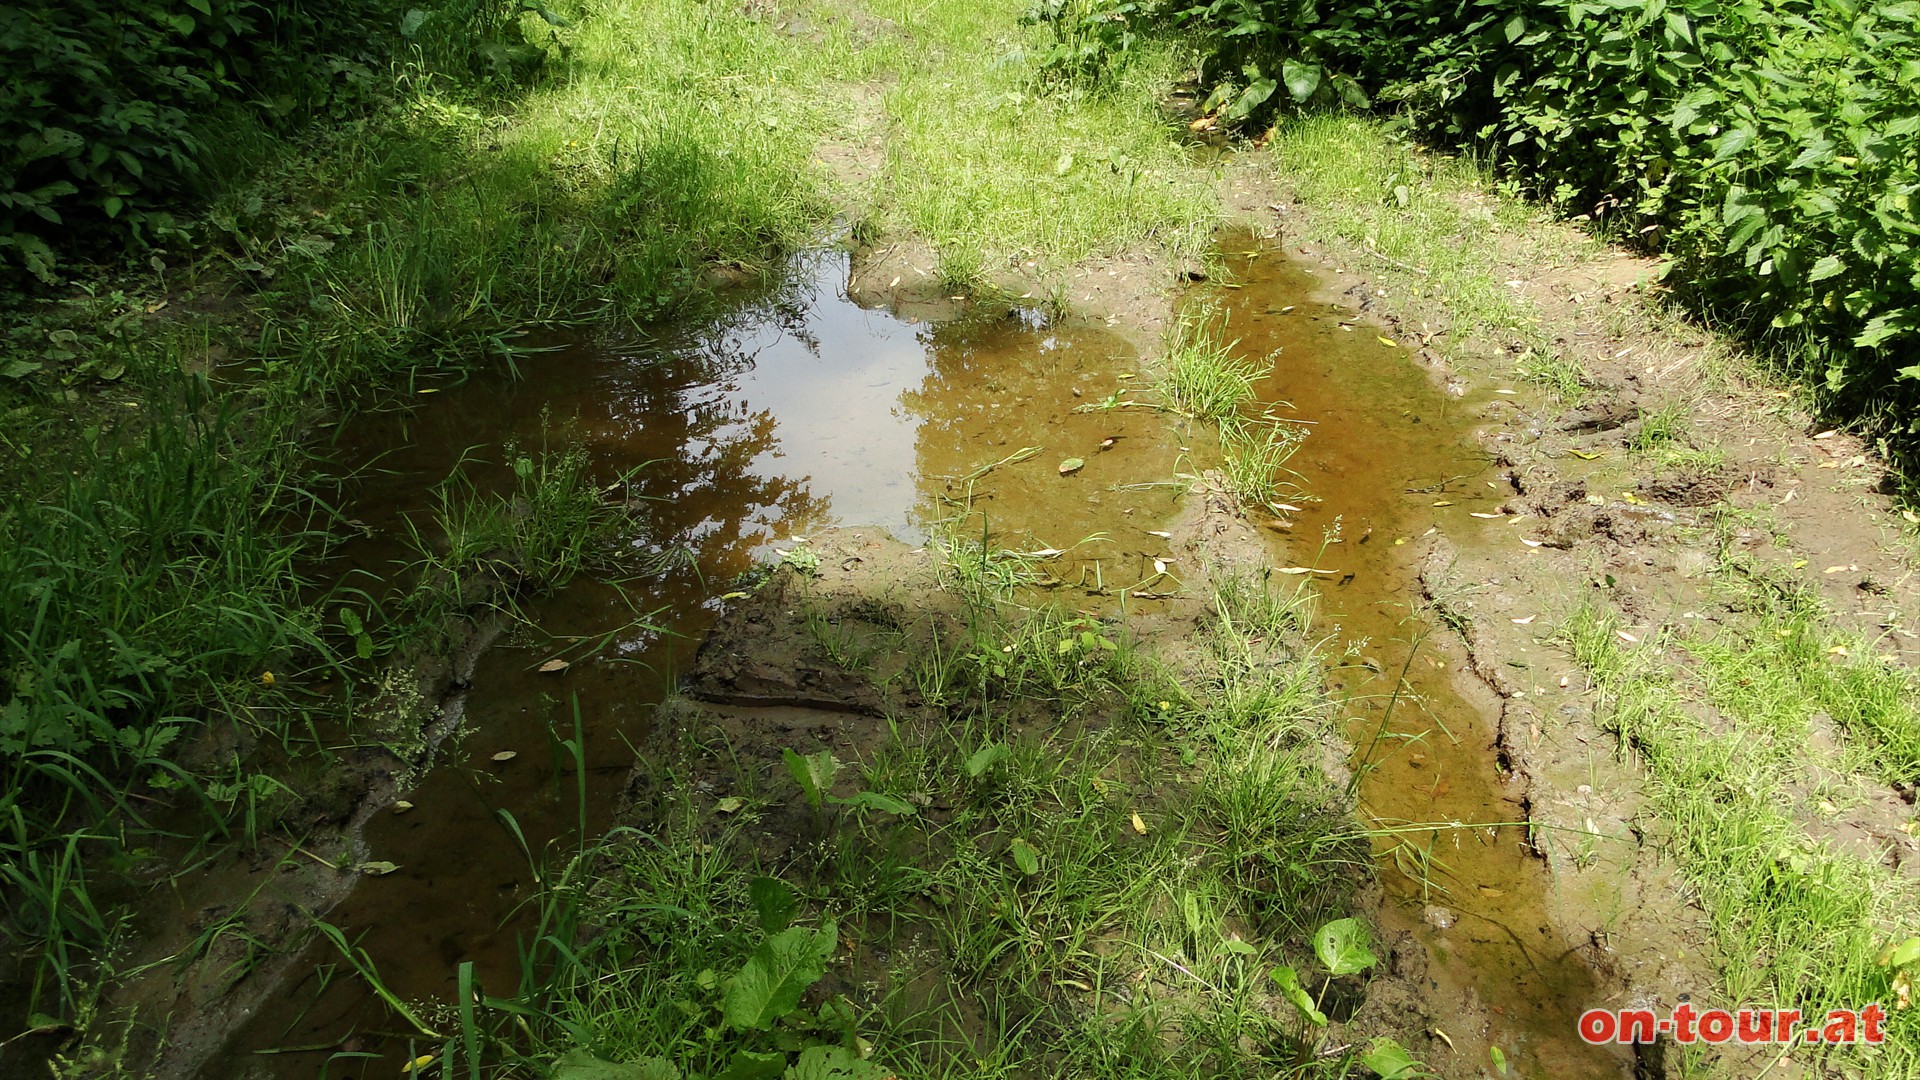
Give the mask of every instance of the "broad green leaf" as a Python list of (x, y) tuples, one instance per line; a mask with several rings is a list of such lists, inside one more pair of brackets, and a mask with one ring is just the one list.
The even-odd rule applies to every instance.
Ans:
[(1511, 44), (1516, 41), (1525, 34), (1527, 24), (1523, 15), (1515, 14), (1508, 19), (1502, 28), (1506, 41)]
[(843, 1046), (808, 1046), (801, 1051), (798, 1061), (785, 1072), (786, 1080), (883, 1080), (891, 1074), (883, 1067), (860, 1058)]
[(1077, 457), (1070, 457), (1062, 461), (1058, 467), (1059, 474), (1063, 476), (1076, 472), (1083, 468), (1085, 464), (1084, 459)]
[(1844, 263), (1837, 256), (1828, 255), (1819, 258), (1809, 272), (1807, 280), (1811, 283), (1822, 281), (1836, 276), (1844, 271)]
[(197, 20), (190, 14), (183, 12), (178, 12), (168, 16), (167, 21), (171, 28), (177, 33), (183, 36), (190, 35), (197, 26)]
[(682, 1075), (679, 1069), (666, 1059), (655, 1057), (645, 1057), (629, 1063), (608, 1062), (585, 1050), (576, 1049), (567, 1053), (556, 1062), (551, 1076), (552, 1080), (681, 1080)]
[(790, 749), (783, 749), (783, 755), (791, 774), (802, 790), (808, 803), (817, 810), (822, 807), (825, 793), (831, 788), (834, 777), (840, 767), (829, 751), (823, 750), (803, 757)]
[(1314, 1000), (1299, 983), (1296, 971), (1290, 966), (1283, 965), (1273, 968), (1270, 975), (1279, 987), (1283, 996), (1313, 1025), (1323, 1027), (1328, 1024), (1327, 1018), (1321, 1011)]
[(918, 810), (912, 804), (893, 797), (870, 791), (862, 791), (849, 798), (833, 800), (838, 804), (864, 810), (871, 810), (903, 816), (915, 814)]
[(825, 974), (827, 960), (837, 943), (837, 929), (830, 923), (820, 931), (802, 927), (789, 928), (761, 942), (731, 982), (723, 999), (722, 1012), (728, 1024), (738, 1031), (764, 1030), (797, 1008), (802, 995)]
[(417, 8), (413, 8), (406, 12), (399, 25), (399, 31), (403, 37), (412, 38), (419, 30), (429, 17), (427, 11)]
[(1377, 1073), (1382, 1080), (1410, 1080), (1421, 1075), (1419, 1064), (1413, 1059), (1407, 1050), (1394, 1040), (1386, 1037), (1375, 1037), (1370, 1049), (1359, 1058), (1363, 1065)]
[(963, 767), (970, 778), (978, 779), (995, 765), (1004, 760), (1011, 754), (1011, 747), (1004, 743), (997, 742), (986, 745), (969, 757)]
[(1356, 918), (1342, 918), (1322, 925), (1313, 937), (1314, 953), (1333, 975), (1338, 976), (1359, 972), (1375, 965), (1378, 959), (1370, 949), (1367, 931)]
[(1316, 64), (1308, 64), (1289, 59), (1282, 63), (1282, 74), (1289, 91), (1296, 101), (1305, 101), (1312, 97), (1319, 87), (1323, 72), (1322, 68)]
[(749, 897), (756, 911), (761, 929), (768, 935), (778, 934), (790, 927), (797, 909), (797, 900), (791, 888), (782, 880), (767, 876), (759, 876), (751, 880), (748, 887)]
[(1038, 849), (1024, 839), (1014, 839), (1010, 845), (1011, 855), (1018, 869), (1024, 874), (1030, 876), (1037, 874), (1040, 868), (1040, 859)]
[(1489, 1045), (1490, 1060), (1499, 1076), (1506, 1077), (1511, 1073), (1506, 1056), (1498, 1045)]
[(1227, 119), (1232, 120), (1242, 119), (1249, 115), (1272, 96), (1278, 84), (1271, 78), (1262, 78), (1254, 81), (1239, 95), (1225, 114)]
[(1879, 965), (1897, 968), (1920, 961), (1920, 937), (1914, 937), (1887, 948), (1878, 959)]
[(715, 1076), (714, 1080), (771, 1080), (782, 1075), (787, 1067), (787, 1056), (782, 1053), (763, 1053), (741, 1050), (735, 1052), (727, 1068)]

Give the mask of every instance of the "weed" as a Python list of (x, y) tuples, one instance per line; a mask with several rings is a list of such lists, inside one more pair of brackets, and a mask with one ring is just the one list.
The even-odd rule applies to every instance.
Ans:
[(1170, 409), (1189, 418), (1219, 424), (1224, 430), (1236, 428), (1245, 420), (1244, 413), (1256, 398), (1254, 384), (1266, 374), (1254, 361), (1238, 357), (1234, 351), (1237, 341), (1223, 340), (1224, 320), (1210, 310), (1183, 315), (1174, 326), (1165, 354), (1161, 393)]

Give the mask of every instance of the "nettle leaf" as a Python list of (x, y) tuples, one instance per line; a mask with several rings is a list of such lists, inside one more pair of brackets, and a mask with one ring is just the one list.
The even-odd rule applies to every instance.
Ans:
[(766, 939), (758, 946), (729, 985), (721, 1009), (726, 1022), (737, 1031), (764, 1030), (796, 1009), (803, 994), (824, 976), (827, 962), (837, 943), (837, 927), (830, 922), (820, 930), (794, 926)]
[(1756, 135), (1755, 131), (1751, 128), (1735, 126), (1711, 142), (1714, 152), (1711, 162), (1717, 163), (1725, 160), (1739, 153), (1752, 143)]
[(832, 784), (840, 765), (826, 749), (803, 757), (790, 749), (783, 749), (783, 756), (796, 783), (800, 786), (808, 803), (816, 809), (822, 806), (825, 794)]
[(1816, 283), (1836, 276), (1845, 271), (1845, 265), (1841, 259), (1833, 255), (1829, 255), (1819, 258), (1808, 273), (1807, 282)]
[(1008, 757), (1012, 751), (1010, 745), (997, 742), (986, 745), (969, 757), (964, 764), (965, 773), (971, 778), (978, 779), (994, 766)]
[(1338, 976), (1359, 972), (1375, 965), (1378, 959), (1371, 950), (1367, 931), (1357, 919), (1350, 917), (1332, 921), (1319, 928), (1313, 939), (1314, 953), (1333, 975)]
[(1321, 65), (1302, 63), (1288, 58), (1282, 65), (1282, 74), (1289, 91), (1297, 101), (1305, 101), (1312, 97), (1319, 87), (1323, 73)]

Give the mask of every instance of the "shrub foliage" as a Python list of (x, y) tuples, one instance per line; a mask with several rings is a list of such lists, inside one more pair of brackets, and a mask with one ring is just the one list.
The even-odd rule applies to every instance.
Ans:
[(1213, 0), (1180, 7), (1178, 17), (1211, 37), (1210, 77), (1223, 111), (1250, 116), (1279, 103), (1365, 96), (1407, 105), (1426, 130), (1484, 149), (1561, 204), (1664, 251), (1674, 259), (1668, 283), (1705, 310), (1796, 359), (1836, 405), (1873, 415), (1913, 453), (1920, 431), (1920, 78), (1920, 1), (1890, 0), (1439, 0), (1338, 6), (1307, 0)]
[(378, 83), (376, 72), (403, 46), (433, 64), (465, 66), (461, 74), (520, 81), (545, 53), (524, 39), (521, 18), (530, 12), (556, 23), (558, 18), (529, 0), (183, 0), (22, 0), (0, 6), (0, 257), (50, 280), (58, 258), (180, 235), (176, 210), (201, 187), (205, 134), (222, 111), (242, 110), (287, 129), (319, 112), (354, 108)]

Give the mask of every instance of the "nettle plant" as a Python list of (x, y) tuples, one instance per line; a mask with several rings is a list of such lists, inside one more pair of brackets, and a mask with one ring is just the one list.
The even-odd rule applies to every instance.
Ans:
[[(817, 927), (794, 925), (799, 903), (789, 886), (778, 879), (761, 876), (750, 881), (749, 893), (763, 937), (734, 974), (724, 977), (712, 969), (697, 973), (694, 983), (708, 995), (706, 1005), (716, 1021), (715, 1029), (736, 1044), (727, 1063), (711, 1080), (883, 1080), (891, 1073), (864, 1058), (869, 1048), (859, 1035), (852, 1006), (843, 998), (831, 997), (816, 1010), (802, 1008), (802, 999), (823, 978), (838, 943), (838, 925), (830, 918)], [(551, 1080), (681, 1080), (685, 1075), (676, 1063), (658, 1056), (625, 1063), (608, 1062), (585, 1050), (573, 1050), (555, 1062)]]

